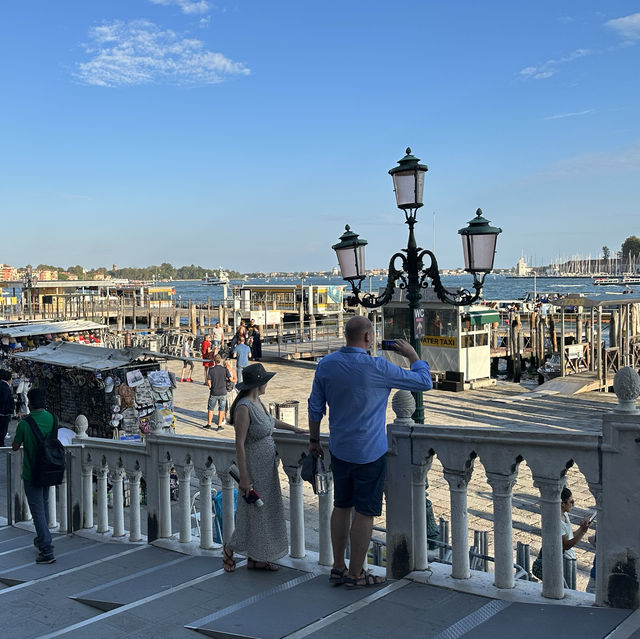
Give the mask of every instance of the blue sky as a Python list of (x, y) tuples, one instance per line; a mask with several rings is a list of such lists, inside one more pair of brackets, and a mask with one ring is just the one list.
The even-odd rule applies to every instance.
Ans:
[(462, 266), (459, 230), (479, 208), (502, 229), (495, 266), (510, 267), (522, 253), (537, 265), (576, 254), (596, 256), (605, 244), (615, 251), (629, 234), (640, 235), (638, 204), (640, 185), (640, 2), (587, 0), (526, 2), (409, 0), (352, 2), (165, 0), (33, 0), (4, 3), (0, 20), (1, 96), (0, 206), (3, 238), (0, 262), (16, 265), (31, 263), (137, 266), (159, 263), (217, 265), (242, 271), (327, 269), (336, 263), (332, 248), (347, 222), (369, 242), (367, 266), (387, 266), (389, 256), (407, 243), (388, 172), (409, 146), (429, 167), (417, 235), (423, 248), (435, 246), (441, 268)]

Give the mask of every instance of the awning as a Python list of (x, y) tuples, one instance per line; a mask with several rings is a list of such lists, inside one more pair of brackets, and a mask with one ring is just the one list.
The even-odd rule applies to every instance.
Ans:
[(56, 341), (28, 352), (13, 353), (12, 357), (33, 361), (38, 363), (90, 371), (105, 371), (127, 366), (137, 360), (143, 359), (167, 359), (163, 354), (136, 348), (115, 349), (85, 345), (71, 342)]
[(500, 316), (498, 312), (494, 310), (478, 310), (474, 311), (469, 311), (468, 315), (471, 325), (482, 325), (494, 323), (500, 321)]
[(36, 322), (12, 326), (0, 327), (0, 336), (14, 337), (20, 337), (36, 336), (50, 334), (70, 333), (82, 331), (92, 331), (109, 328), (105, 325), (86, 320), (68, 320), (70, 321), (47, 322)]

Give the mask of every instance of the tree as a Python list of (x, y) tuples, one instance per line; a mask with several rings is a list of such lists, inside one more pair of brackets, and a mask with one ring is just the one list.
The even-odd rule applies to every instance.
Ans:
[(603, 258), (604, 260), (608, 260), (610, 257), (610, 250), (607, 246), (603, 246), (602, 249)]
[(626, 239), (623, 243), (621, 248), (622, 252), (622, 257), (627, 260), (630, 257), (636, 257), (640, 256), (640, 238), (633, 235)]

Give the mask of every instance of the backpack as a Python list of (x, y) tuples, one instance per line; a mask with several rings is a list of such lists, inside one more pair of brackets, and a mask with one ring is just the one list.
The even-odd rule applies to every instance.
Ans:
[(45, 439), (32, 416), (28, 415), (25, 419), (29, 424), (38, 442), (38, 447), (35, 454), (35, 458), (31, 460), (32, 479), (35, 484), (42, 486), (58, 485), (62, 483), (65, 467), (65, 451), (64, 447), (57, 437), (58, 427), (58, 419), (53, 415), (54, 422), (52, 430)]

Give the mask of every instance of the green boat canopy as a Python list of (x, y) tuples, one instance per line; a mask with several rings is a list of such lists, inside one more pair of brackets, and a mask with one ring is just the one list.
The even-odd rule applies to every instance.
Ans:
[(469, 311), (468, 315), (471, 325), (482, 325), (494, 323), (500, 321), (500, 316), (498, 312), (492, 309), (488, 309), (486, 310), (481, 310)]

